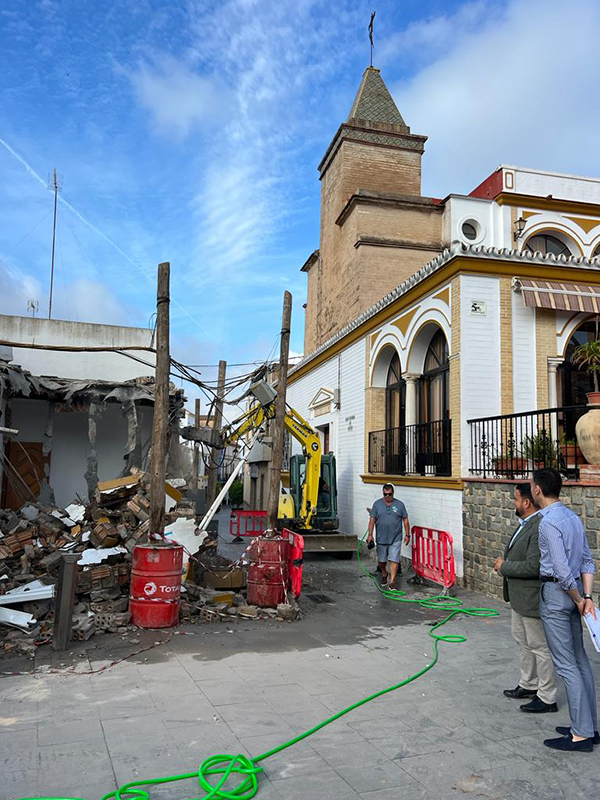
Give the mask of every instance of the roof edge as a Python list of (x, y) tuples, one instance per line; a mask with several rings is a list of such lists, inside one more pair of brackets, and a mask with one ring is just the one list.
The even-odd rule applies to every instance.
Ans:
[(481, 256), (515, 263), (532, 262), (540, 264), (562, 264), (589, 268), (600, 271), (600, 257), (590, 258), (549, 254), (543, 255), (538, 252), (522, 251), (506, 248), (486, 247), (482, 245), (468, 245), (456, 240), (438, 256), (427, 263), (407, 279), (331, 337), (318, 348), (302, 360), (289, 372), (290, 376), (313, 360), (410, 290), (458, 256), (464, 256), (476, 258)]

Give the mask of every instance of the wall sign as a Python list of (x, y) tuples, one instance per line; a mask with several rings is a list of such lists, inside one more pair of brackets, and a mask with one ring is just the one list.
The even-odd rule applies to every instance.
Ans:
[(470, 311), (471, 315), (483, 316), (487, 316), (487, 306), (486, 301), (477, 300), (473, 300), (470, 304)]

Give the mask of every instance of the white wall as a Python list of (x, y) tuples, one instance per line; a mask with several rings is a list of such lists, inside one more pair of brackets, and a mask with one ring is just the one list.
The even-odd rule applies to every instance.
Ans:
[[(16, 316), (0, 315), (0, 340), (28, 343), (75, 346), (98, 346), (115, 347), (151, 345), (152, 332), (147, 329)], [(124, 355), (117, 353), (80, 353), (13, 348), (13, 362), (36, 375), (55, 376), (64, 378), (121, 381), (154, 374), (154, 367), (146, 366)], [(155, 364), (155, 354), (143, 351), (132, 351), (132, 354), (151, 364)]]
[[(88, 490), (84, 475), (87, 467), (87, 456), (89, 450), (87, 412), (55, 413), (50, 466), (50, 483), (54, 491), (57, 505), (64, 507), (74, 500), (78, 493), (86, 501)], [(98, 423), (96, 448), (98, 457), (98, 480), (108, 480), (118, 477), (124, 469), (124, 454), (127, 441), (127, 423), (118, 404), (108, 404)], [(41, 442), (45, 431), (48, 403), (42, 400), (15, 399), (11, 401), (12, 413), (12, 425), (19, 430), (18, 440), (25, 442)], [(138, 406), (137, 410), (143, 444), (146, 452), (152, 429), (152, 408)]]
[[(460, 280), (461, 314), (461, 426), (462, 475), (468, 476), (470, 466), (470, 432), (467, 420), (474, 418), (489, 417), (501, 414), (500, 372), (500, 353), (499, 280), (493, 277), (470, 275), (461, 275)], [(471, 304), (475, 300), (486, 304), (486, 314), (482, 316), (471, 313)]]
[[(365, 423), (365, 340), (363, 339), (293, 383), (288, 387), (288, 402), (315, 426), (329, 422), (331, 439), (336, 458), (338, 481), (338, 510), (341, 530), (362, 537), (368, 525), (367, 509), (381, 494), (381, 486), (364, 483), (360, 476), (364, 473)], [(457, 575), (463, 575), (462, 515), (462, 491), (399, 486), (395, 494), (406, 504), (412, 524), (447, 530), (453, 536)], [(338, 358), (340, 381), (340, 409), (325, 417), (311, 418), (309, 403), (321, 388), (334, 389), (338, 387)], [(410, 547), (403, 547), (403, 554), (410, 558)], [(331, 434), (335, 427), (335, 440)]]
[(532, 170), (526, 168), (504, 166), (503, 171), (514, 173), (514, 189), (504, 191), (512, 191), (516, 193), (545, 197), (552, 194), (553, 198), (600, 204), (600, 179), (596, 178)]
[(512, 292), (512, 332), (513, 354), (513, 387), (514, 413), (532, 411), (537, 408), (536, 346), (535, 325), (535, 309), (525, 307), (521, 293)]

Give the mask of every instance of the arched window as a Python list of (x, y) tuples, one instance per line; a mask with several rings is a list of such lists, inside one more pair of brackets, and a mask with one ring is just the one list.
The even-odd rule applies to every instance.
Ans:
[(447, 340), (441, 328), (433, 335), (425, 357), (423, 373), (420, 383), (419, 412), (420, 422), (431, 422), (449, 418), (449, 354)]
[(593, 258), (600, 257), (600, 244), (598, 244), (594, 250), (591, 257)]
[(405, 425), (405, 409), (406, 387), (405, 382), (401, 374), (401, 369), (399, 356), (396, 352), (391, 360), (387, 375), (386, 388), (386, 429), (400, 428)]
[(587, 320), (576, 329), (569, 341), (565, 353), (565, 360), (561, 366), (559, 374), (562, 380), (562, 402), (563, 406), (586, 404), (586, 393), (593, 391), (593, 377), (578, 366), (572, 364), (571, 357), (576, 347), (587, 342), (600, 338), (600, 321), (596, 317)]
[(555, 236), (543, 233), (532, 236), (525, 244), (523, 249), (532, 252), (538, 252), (544, 255), (550, 254), (570, 256), (574, 255), (568, 245)]

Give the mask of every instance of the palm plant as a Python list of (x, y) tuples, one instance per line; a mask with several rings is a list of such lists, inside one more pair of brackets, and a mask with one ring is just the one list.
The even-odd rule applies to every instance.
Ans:
[(572, 363), (581, 367), (593, 377), (594, 391), (598, 392), (600, 391), (598, 375), (600, 371), (600, 338), (582, 344), (575, 348), (571, 357)]

